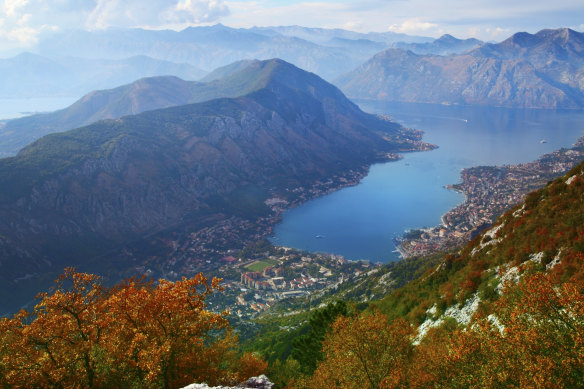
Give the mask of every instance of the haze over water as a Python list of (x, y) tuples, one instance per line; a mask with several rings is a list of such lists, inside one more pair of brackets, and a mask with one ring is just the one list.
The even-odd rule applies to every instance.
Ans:
[(576, 111), (560, 111), (446, 106), (418, 104), (371, 102), (360, 102), (361, 108), (368, 112), (389, 114), (400, 124), (425, 131), (424, 141), (439, 145), (438, 149), (428, 152), (407, 153), (401, 161), (373, 165), (369, 173), (357, 186), (346, 188), (302, 205), (286, 212), (281, 223), (275, 229), (272, 240), (275, 244), (308, 250), (340, 254), (349, 259), (367, 259), (384, 263), (400, 259), (392, 240), (408, 229), (427, 227), (438, 225), (443, 214), (463, 201), (463, 196), (443, 186), (460, 182), (460, 170), (471, 166), (513, 164), (533, 161), (542, 155), (564, 147), (570, 147), (584, 132), (584, 113)]
[(65, 108), (74, 103), (79, 98), (73, 97), (36, 97), (32, 98), (0, 98), (0, 120), (17, 118), (36, 113), (50, 112)]

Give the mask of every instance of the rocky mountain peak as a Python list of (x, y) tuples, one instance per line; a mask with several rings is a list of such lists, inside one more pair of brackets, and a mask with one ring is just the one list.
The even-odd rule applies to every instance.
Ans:
[(535, 35), (525, 32), (518, 32), (513, 35), (509, 38), (501, 43), (502, 46), (514, 46), (524, 48), (530, 47), (536, 45), (542, 41)]
[(582, 43), (584, 40), (584, 34), (576, 31), (569, 28), (561, 28), (557, 29), (546, 29), (542, 30), (534, 35), (538, 37), (545, 40), (552, 40), (558, 42), (567, 43), (570, 41), (578, 42)]
[(455, 43), (461, 41), (461, 40), (449, 34), (444, 34), (435, 41), (435, 42), (440, 41), (438, 42), (451, 43)]

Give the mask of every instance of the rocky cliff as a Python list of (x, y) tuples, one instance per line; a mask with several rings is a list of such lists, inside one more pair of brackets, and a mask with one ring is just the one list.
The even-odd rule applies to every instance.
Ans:
[(272, 389), (274, 385), (265, 375), (262, 375), (258, 377), (253, 377), (244, 382), (243, 382), (236, 386), (231, 387), (221, 386), (210, 387), (206, 384), (192, 384), (185, 387), (182, 389), (250, 389), (254, 388), (257, 389)]

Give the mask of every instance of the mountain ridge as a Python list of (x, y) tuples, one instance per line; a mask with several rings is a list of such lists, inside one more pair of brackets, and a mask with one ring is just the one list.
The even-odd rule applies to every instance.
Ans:
[[(347, 36), (358, 40), (365, 35), (341, 30), (304, 30), (295, 32), (285, 28), (280, 33), (277, 28), (234, 28), (222, 25), (207, 26), (189, 27), (180, 31), (163, 30), (159, 31), (152, 31), (136, 29), (120, 30), (108, 30), (90, 33), (82, 31), (66, 31), (53, 34), (38, 42), (34, 50), (41, 54), (61, 57), (74, 55), (90, 58), (106, 58), (115, 59), (136, 55), (146, 55), (157, 59), (188, 64), (204, 70), (217, 68), (245, 58), (257, 58), (262, 60), (278, 57), (330, 80), (336, 76), (351, 69), (375, 53), (378, 49), (365, 46), (360, 51), (350, 52), (341, 47), (326, 44), (315, 38), (311, 38), (320, 31), (326, 35), (327, 41), (336, 36)], [(392, 33), (374, 35), (371, 37), (385, 42)], [(402, 40), (408, 38), (401, 35)]]
[(498, 44), (486, 44), (463, 54), (445, 56), (429, 55), (418, 55), (398, 49), (389, 49), (378, 54), (355, 70), (339, 78), (335, 81), (348, 96), (359, 99), (377, 99), (395, 101), (467, 105), (482, 105), (521, 108), (580, 109), (584, 106), (584, 85), (582, 81), (584, 73), (584, 43), (583, 34), (570, 30), (545, 30), (535, 35), (519, 33)]
[[(332, 176), (366, 168), (372, 163), (387, 159), (387, 154), (424, 148), (417, 133), (362, 111), (336, 88), (318, 77), (279, 60), (258, 63), (246, 84), (259, 86), (245, 96), (210, 100), (205, 102), (149, 111), (136, 115), (101, 121), (70, 131), (48, 135), (21, 150), (16, 157), (0, 159), (0, 183), (6, 189), (0, 195), (1, 234), (4, 238), (0, 243), (0, 269), (6, 284), (27, 274), (42, 274), (68, 264), (82, 264), (103, 255), (117, 257), (127, 242), (148, 240), (148, 236), (178, 226), (195, 230), (206, 220), (225, 220), (234, 215), (251, 221), (273, 215), (263, 202), (270, 196), (296, 197), (294, 190)], [(244, 197), (237, 191), (248, 191)]]
[[(32, 115), (27, 117), (6, 121), (0, 128), (0, 156), (14, 155), (21, 148), (38, 138), (50, 133), (68, 130), (104, 119), (112, 119), (156, 109), (199, 102), (221, 97), (233, 97), (242, 96), (264, 87), (266, 82), (278, 79), (277, 66), (273, 69), (269, 67), (277, 63), (282, 65), (283, 61), (276, 59), (264, 61), (241, 61), (219, 69), (211, 75), (208, 82), (186, 81), (174, 76), (166, 76), (145, 78), (113, 89), (90, 92), (67, 108), (51, 113)], [(319, 86), (340, 97), (340, 92), (336, 92), (323, 82), (318, 82)], [(317, 76), (307, 72), (305, 77), (312, 77), (312, 82), (317, 82)], [(287, 82), (297, 82), (292, 80), (280, 80)]]
[(411, 51), (419, 55), (428, 54), (441, 55), (443, 56), (453, 54), (460, 54), (483, 44), (485, 43), (475, 38), (463, 39), (459, 39), (449, 34), (445, 34), (432, 42), (420, 43), (402, 43), (400, 42), (393, 44), (393, 47)]

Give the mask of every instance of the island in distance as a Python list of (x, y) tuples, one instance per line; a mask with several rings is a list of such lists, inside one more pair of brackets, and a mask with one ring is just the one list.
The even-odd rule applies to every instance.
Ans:
[[(421, 133), (403, 127), (384, 118), (364, 113), (335, 87), (316, 76), (278, 59), (253, 63), (236, 73), (242, 93), (239, 97), (219, 98), (196, 104), (182, 105), (99, 122), (69, 131), (47, 135), (23, 149), (14, 157), (0, 159), (0, 186), (10, 189), (0, 193), (0, 285), (0, 312), (12, 311), (28, 301), (67, 266), (75, 265), (81, 270), (105, 272), (115, 277), (131, 274), (138, 265), (160, 272), (169, 262), (169, 256), (178, 250), (187, 250), (189, 254), (171, 261), (173, 266), (201, 271), (228, 252), (269, 233), (269, 226), (275, 222), (280, 207), (353, 183), (365, 174), (370, 164), (399, 157), (395, 153), (432, 148), (421, 141)], [(205, 242), (189, 240), (198, 231), (222, 222), (222, 234)], [(195, 246), (201, 251), (188, 251)], [(274, 198), (281, 202), (265, 202)]]

